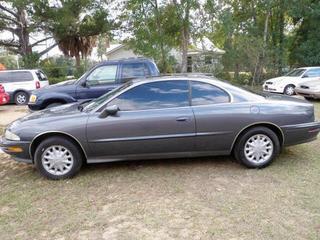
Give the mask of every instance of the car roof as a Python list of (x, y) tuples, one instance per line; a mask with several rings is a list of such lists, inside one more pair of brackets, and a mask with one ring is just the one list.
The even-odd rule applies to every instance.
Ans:
[(309, 67), (301, 67), (296, 69), (307, 69), (305, 70), (313, 69), (320, 68), (320, 66), (313, 66)]
[(115, 60), (109, 60), (101, 62), (99, 65), (115, 64), (124, 63), (128, 63), (145, 62), (154, 62), (154, 60), (152, 59), (140, 57), (136, 58), (126, 58)]
[(34, 72), (35, 71), (39, 71), (39, 69), (18, 69), (16, 70), (1, 70), (0, 72), (22, 72), (29, 71)]

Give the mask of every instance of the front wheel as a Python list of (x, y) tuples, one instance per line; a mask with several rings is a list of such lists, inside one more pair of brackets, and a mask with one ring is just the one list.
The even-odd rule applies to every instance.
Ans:
[(65, 138), (61, 137), (50, 137), (41, 142), (37, 148), (35, 152), (35, 165), (39, 172), (44, 176), (50, 179), (55, 180), (63, 179), (72, 177), (77, 173), (78, 173), (82, 165), (83, 157), (78, 148), (73, 142)]
[(284, 94), (289, 95), (287, 96), (291, 96), (295, 94), (295, 86), (293, 85), (287, 85), (284, 89)]
[(235, 145), (234, 152), (235, 157), (238, 161), (244, 165), (249, 168), (262, 168), (268, 166), (280, 152), (280, 144), (278, 136), (270, 129), (265, 127), (257, 127), (250, 129), (240, 136)]

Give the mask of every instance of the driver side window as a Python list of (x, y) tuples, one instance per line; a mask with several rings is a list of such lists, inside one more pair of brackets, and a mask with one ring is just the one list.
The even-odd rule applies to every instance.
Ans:
[(109, 84), (115, 83), (117, 71), (117, 65), (106, 65), (97, 68), (87, 77), (86, 81), (89, 86), (93, 86)]

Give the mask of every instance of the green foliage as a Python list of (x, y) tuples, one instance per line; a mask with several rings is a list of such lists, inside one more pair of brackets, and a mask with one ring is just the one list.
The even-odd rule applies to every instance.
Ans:
[(292, 44), (290, 47), (290, 53), (289, 57), (291, 65), (298, 66), (307, 66), (320, 65), (320, 40), (319, 42), (320, 36), (319, 26), (320, 18), (320, 2), (313, 0), (308, 0), (302, 1), (300, 0), (298, 6), (294, 5), (291, 9), (291, 14), (298, 27), (292, 40)]
[(12, 55), (3, 55), (5, 56), (0, 56), (0, 63), (3, 64), (6, 68), (7, 69), (11, 69), (9, 70), (16, 69), (17, 69), (18, 65), (17, 67), (17, 62), (16, 58)]
[(24, 68), (28, 68), (32, 69), (33, 68), (37, 68), (38, 66), (39, 59), (40, 57), (38, 53), (31, 53), (24, 55), (22, 58), (22, 67)]
[(84, 58), (90, 54), (96, 43), (97, 36), (102, 33), (109, 33), (113, 26), (113, 22), (109, 20), (107, 8), (103, 9), (100, 7), (101, 1), (82, 0), (57, 1), (53, 2), (49, 0), (36, 0), (35, 8), (35, 12), (38, 18), (49, 32), (51, 32), (57, 42), (60, 49), (64, 54), (66, 56), (75, 57), (77, 62), (78, 67), (80, 64), (80, 57)]
[(67, 75), (72, 75), (73, 69), (73, 61), (70, 61), (69, 59), (62, 57), (58, 57), (60, 58), (48, 58), (40, 62), (40, 66), (41, 68), (45, 73), (48, 77), (49, 79), (54, 78), (66, 78)]

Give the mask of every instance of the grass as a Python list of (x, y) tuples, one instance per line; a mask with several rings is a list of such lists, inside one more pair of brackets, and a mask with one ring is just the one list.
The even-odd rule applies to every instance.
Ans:
[[(60, 181), (48, 181), (39, 176), (32, 166), (14, 162), (4, 154), (0, 154), (0, 240), (14, 239), (162, 239), (320, 239), (320, 156), (320, 139), (313, 142), (285, 149), (279, 158), (270, 167), (260, 170), (249, 170), (231, 161), (229, 157), (112, 163), (86, 166), (75, 179)], [(320, 103), (315, 102), (317, 117), (320, 120)]]

